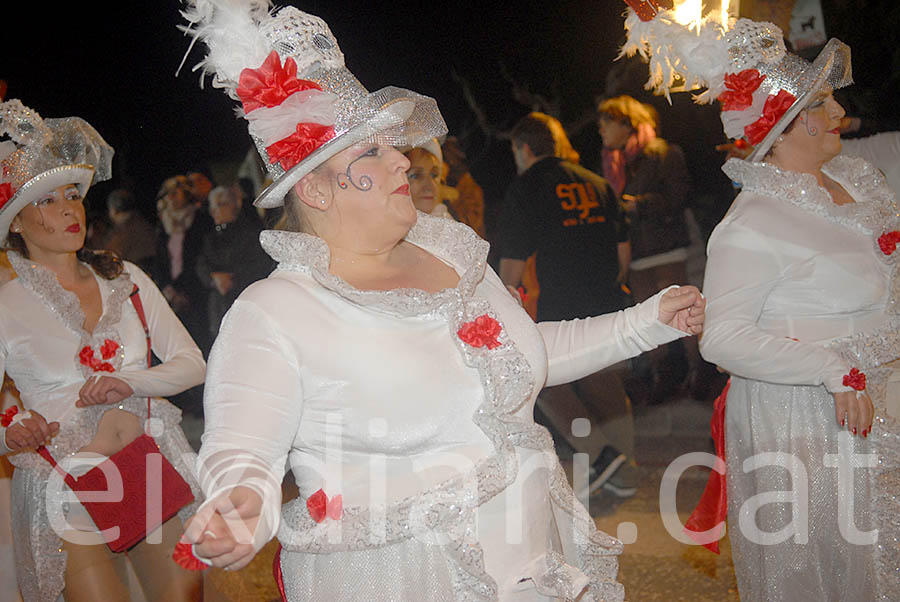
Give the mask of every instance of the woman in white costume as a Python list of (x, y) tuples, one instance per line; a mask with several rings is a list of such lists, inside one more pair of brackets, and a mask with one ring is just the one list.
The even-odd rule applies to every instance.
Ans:
[[(0, 371), (14, 378), (25, 412), (5, 412), (0, 430), (0, 450), (16, 466), (12, 486), (12, 526), (18, 583), (26, 602), (55, 602), (61, 594), (67, 602), (128, 599), (127, 562), (131, 563), (147, 601), (201, 600), (201, 579), (175, 565), (170, 559), (183, 525), (177, 515), (161, 526), (161, 544), (143, 540), (125, 554), (113, 554), (80, 504), (71, 500), (67, 489), (51, 488), (53, 467), (34, 450), (44, 444), (59, 463), (81, 456), (111, 456), (144, 431), (148, 400), (152, 396), (153, 435), (162, 452), (191, 483), (193, 454), (180, 428), (180, 410), (156, 396), (176, 394), (203, 381), (205, 366), (201, 354), (154, 284), (139, 268), (112, 255), (83, 249), (86, 228), (83, 198), (92, 182), (109, 178), (113, 151), (90, 125), (78, 118), (44, 119), (16, 99), (0, 104), (0, 131), (13, 139), (0, 149), (0, 238), (17, 276), (0, 288)], [(155, 353), (162, 363), (147, 369), (147, 334), (129, 296), (137, 284)], [(186, 519), (196, 504), (181, 509)]]
[[(832, 38), (812, 64), (785, 51), (782, 32), (772, 24), (739, 19), (725, 31), (714, 21), (706, 21), (692, 39), (714, 40), (693, 56), (722, 57), (711, 66), (687, 63), (686, 81), (701, 73), (700, 81), (721, 104), (725, 133), (731, 138), (742, 138), (754, 149), (746, 159), (730, 158), (722, 169), (743, 188), (709, 240), (704, 290), (708, 298), (708, 322), (699, 346), (704, 357), (732, 374), (724, 416), (729, 528), (740, 595), (743, 602), (792, 602), (897, 600), (900, 595), (897, 507), (900, 424), (886, 409), (886, 390), (892, 371), (884, 365), (900, 356), (897, 261), (900, 238), (900, 210), (881, 173), (861, 158), (840, 157), (839, 125), (844, 113), (831, 91), (851, 83), (850, 48)], [(660, 33), (669, 14), (642, 22), (630, 17), (629, 48), (678, 48), (677, 33)], [(665, 65), (668, 57), (650, 51), (653, 60)]]
[[(204, 66), (242, 101), (244, 117), (275, 182), (255, 201), (258, 207), (285, 206), (281, 229), (261, 234), (262, 247), (280, 264), (270, 276), (245, 290), (228, 313), (212, 351), (205, 393), (206, 426), (199, 461), (201, 481), (208, 498), (184, 534), (198, 556), (226, 569), (240, 569), (276, 532), (282, 546), (278, 567), (287, 600), (447, 601), (454, 600), (623, 600), (624, 591), (616, 579), (620, 542), (600, 532), (567, 483), (546, 430), (532, 422), (533, 403), (543, 385), (566, 382), (702, 328), (705, 303), (695, 287), (673, 288), (626, 312), (580, 321), (535, 325), (486, 263), (488, 244), (465, 225), (416, 212), (409, 194), (408, 161), (394, 146), (415, 146), (446, 132), (434, 100), (396, 87), (368, 93), (346, 68), (334, 38), (323, 20), (288, 6), (271, 15), (262, 2), (256, 18), (262, 38), (246, 45), (266, 50), (245, 57), (243, 70), (217, 53), (216, 40), (251, 40), (251, 34), (217, 36), (219, 6), (208, 24), (204, 4), (188, 15), (211, 49)], [(282, 508), (280, 486), (286, 460), (290, 465), (301, 496)]]

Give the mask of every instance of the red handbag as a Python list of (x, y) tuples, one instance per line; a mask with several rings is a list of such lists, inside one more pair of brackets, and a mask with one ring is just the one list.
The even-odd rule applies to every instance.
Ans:
[[(144, 539), (148, 533), (156, 529), (194, 499), (190, 486), (160, 451), (154, 439), (146, 432), (80, 477), (75, 478), (63, 470), (43, 445), (37, 450), (63, 477), (65, 482), (76, 495), (103, 535), (112, 552), (126, 551)], [(151, 361), (151, 347), (150, 334), (136, 285), (130, 298), (142, 323), (147, 338), (148, 368)], [(110, 495), (117, 497), (121, 491), (121, 499), (107, 500)], [(149, 429), (150, 403), (149, 397), (147, 407)]]

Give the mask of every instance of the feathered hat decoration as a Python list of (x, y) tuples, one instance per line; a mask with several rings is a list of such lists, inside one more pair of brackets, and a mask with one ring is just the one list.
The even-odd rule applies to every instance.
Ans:
[(398, 146), (416, 146), (429, 139), (446, 133), (446, 127), (434, 100), (404, 89), (389, 86), (370, 94), (345, 66), (343, 54), (325, 20), (290, 6), (274, 9), (268, 0), (187, 0), (187, 8), (181, 13), (189, 24), (179, 27), (192, 37), (205, 43), (208, 54), (193, 68), (205, 75), (212, 75), (212, 86), (224, 89), (230, 97), (241, 102), (238, 114), (248, 121), (249, 133), (274, 182), (254, 201), (256, 206), (265, 208), (283, 205), (284, 196), (298, 180), (339, 151), (363, 140)]
[(646, 87), (669, 98), (671, 92), (701, 88), (707, 89), (693, 97), (697, 103), (709, 103), (720, 100), (724, 132), (730, 138), (744, 140), (755, 147), (748, 159), (758, 160), (765, 156), (777, 137), (824, 85), (836, 89), (852, 83), (849, 47), (832, 38), (812, 63), (786, 51), (782, 30), (773, 24), (742, 18), (736, 19), (713, 12), (689, 24), (680, 22), (675, 9), (662, 9), (656, 0), (625, 0), (629, 7), (625, 23), (627, 38), (619, 56), (638, 54), (648, 62), (650, 74)]

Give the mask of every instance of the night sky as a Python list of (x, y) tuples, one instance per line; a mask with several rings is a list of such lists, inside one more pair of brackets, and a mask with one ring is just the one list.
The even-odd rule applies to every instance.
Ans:
[[(98, 195), (115, 185), (130, 182), (148, 207), (162, 179), (196, 165), (215, 165), (239, 159), (251, 147), (244, 122), (233, 117), (234, 102), (209, 85), (201, 91), (198, 76), (189, 69), (204, 56), (198, 44), (178, 78), (174, 74), (190, 42), (176, 27), (181, 22), (178, 0), (43, 3), (4, 1), (0, 77), (8, 82), (7, 98), (19, 98), (46, 118), (77, 115), (89, 121), (117, 151), (113, 183), (98, 189)], [(371, 90), (393, 84), (435, 97), (452, 133), (463, 136), (474, 174), (482, 183), (490, 204), (496, 201), (514, 174), (507, 142), (482, 136), (453, 76), (454, 71), (466, 79), (492, 123), (503, 131), (531, 109), (513, 99), (507, 76), (541, 94), (562, 96), (560, 117), (569, 126), (593, 106), (624, 37), (621, 19), (625, 4), (618, 0), (535, 2), (370, 3), (333, 1), (290, 2), (303, 10), (321, 16), (329, 23), (344, 53), (348, 67)], [(716, 161), (716, 155), (696, 151), (723, 139), (714, 107), (694, 107), (684, 94), (671, 109), (657, 98), (666, 137), (684, 145), (690, 160)], [(865, 84), (886, 77), (884, 71), (861, 68), (857, 56), (878, 58), (887, 38), (868, 41), (860, 19), (847, 20), (839, 10), (848, 2), (834, 2), (840, 7), (828, 30), (853, 46), (856, 80)], [(591, 125), (573, 133), (573, 142), (591, 168), (600, 141)]]

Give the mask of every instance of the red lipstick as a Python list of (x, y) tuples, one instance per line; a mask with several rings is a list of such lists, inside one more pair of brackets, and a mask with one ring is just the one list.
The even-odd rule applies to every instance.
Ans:
[(404, 184), (396, 189), (393, 193), (394, 194), (398, 194), (408, 196), (410, 195), (409, 188), (409, 184)]
[(67, 227), (65, 231), (71, 233), (79, 233), (81, 230), (81, 225), (76, 223), (71, 225)]

